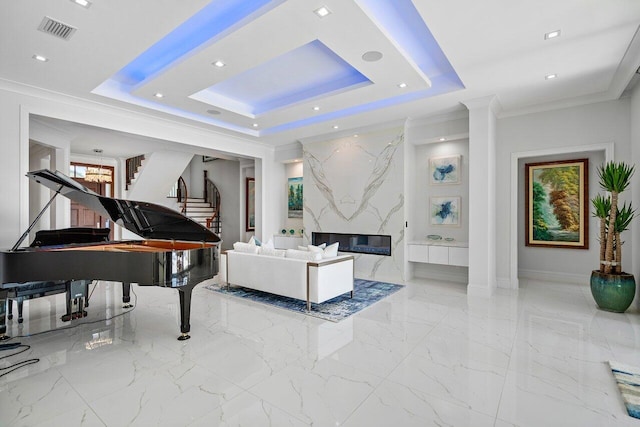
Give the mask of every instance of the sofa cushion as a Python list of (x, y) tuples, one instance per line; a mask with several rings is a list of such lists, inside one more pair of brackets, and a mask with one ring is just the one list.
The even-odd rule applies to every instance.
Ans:
[(293, 249), (286, 249), (286, 258), (300, 259), (304, 260), (315, 261), (320, 261), (322, 258), (322, 254), (317, 252), (305, 251)]
[(267, 248), (269, 247), (262, 247), (259, 253), (262, 255), (271, 256), (281, 257), (285, 257), (286, 253), (286, 250)]
[(275, 249), (273, 240), (272, 238), (267, 241), (267, 242), (262, 244), (262, 247), (265, 248), (271, 249)]
[(336, 257), (338, 254), (339, 243), (337, 242), (326, 247), (323, 252), (323, 258), (329, 258)]
[(257, 246), (252, 244), (241, 242), (235, 242), (233, 246), (235, 251), (240, 252), (248, 253), (257, 254), (260, 248), (260, 247)]
[(325, 247), (321, 245), (319, 247), (311, 245), (308, 246), (309, 251), (321, 254), (322, 258), (329, 258), (336, 257), (338, 252), (339, 242), (337, 242), (330, 245)]

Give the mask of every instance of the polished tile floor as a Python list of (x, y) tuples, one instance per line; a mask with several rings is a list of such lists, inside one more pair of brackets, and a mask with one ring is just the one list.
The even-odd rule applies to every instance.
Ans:
[(0, 378), (0, 426), (8, 426), (376, 426), (640, 426), (640, 421), (627, 416), (606, 362), (611, 359), (640, 367), (640, 315), (637, 308), (622, 315), (597, 311), (586, 286), (522, 280), (520, 292), (499, 291), (492, 299), (468, 298), (463, 285), (422, 280), (408, 283), (403, 290), (341, 323), (333, 323), (219, 295), (200, 286), (194, 290), (190, 341), (178, 342), (178, 299), (176, 290), (134, 286), (137, 300), (134, 310), (108, 321), (101, 320), (122, 313), (120, 285), (102, 282), (95, 288), (87, 320), (98, 322), (36, 335), (36, 333), (66, 326), (58, 320), (64, 306), (60, 295), (27, 302), (25, 309), (25, 323), (9, 322), (9, 334), (29, 337), (12, 339), (32, 346), (27, 352), (0, 361), (0, 367), (35, 357), (41, 360)]

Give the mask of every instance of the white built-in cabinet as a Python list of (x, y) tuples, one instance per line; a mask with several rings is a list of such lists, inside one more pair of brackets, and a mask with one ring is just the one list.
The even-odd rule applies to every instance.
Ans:
[(300, 236), (276, 235), (274, 235), (273, 240), (275, 249), (296, 249), (303, 244), (303, 238)]
[(412, 242), (408, 244), (408, 260), (412, 262), (438, 264), (460, 266), (468, 266), (469, 253), (467, 243), (457, 242), (433, 242), (426, 241), (422, 242)]

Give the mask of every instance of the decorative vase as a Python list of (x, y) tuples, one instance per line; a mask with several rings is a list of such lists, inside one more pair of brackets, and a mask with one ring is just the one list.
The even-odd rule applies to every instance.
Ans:
[(621, 313), (625, 312), (632, 302), (634, 298), (636, 290), (636, 283), (633, 275), (625, 273), (617, 274), (605, 274), (595, 269), (592, 273), (590, 281), (591, 292), (599, 308), (606, 311)]

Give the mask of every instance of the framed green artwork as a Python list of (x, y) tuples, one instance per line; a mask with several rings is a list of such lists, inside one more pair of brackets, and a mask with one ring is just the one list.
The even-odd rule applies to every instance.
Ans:
[(533, 163), (525, 164), (525, 246), (549, 247), (579, 249), (588, 249), (589, 202), (588, 197), (588, 159)]
[(303, 218), (303, 177), (294, 177), (292, 178), (288, 178), (288, 218)]
[(255, 231), (255, 179), (250, 177), (246, 178), (245, 197), (245, 217), (246, 231)]

